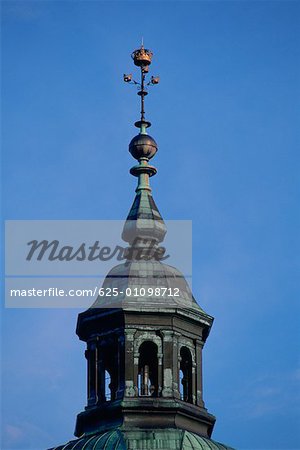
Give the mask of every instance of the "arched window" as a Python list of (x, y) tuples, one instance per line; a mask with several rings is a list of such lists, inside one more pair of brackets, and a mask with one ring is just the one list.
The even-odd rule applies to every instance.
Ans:
[(158, 395), (158, 359), (157, 354), (158, 350), (157, 345), (150, 341), (146, 341), (139, 347), (139, 353), (138, 382), (138, 391), (140, 396), (152, 396), (154, 397)]
[(181, 400), (192, 403), (192, 357), (190, 351), (187, 347), (182, 347), (180, 351), (180, 355), (181, 359), (180, 364), (179, 378), (180, 382), (180, 396)]
[(108, 341), (108, 345), (102, 348), (100, 353), (102, 358), (101, 359), (101, 363), (99, 364), (100, 376), (100, 381), (101, 385), (100, 387), (102, 400), (107, 402), (110, 401), (114, 401), (116, 398), (116, 392), (118, 388), (118, 357), (118, 348), (115, 342)]
[(107, 401), (111, 401), (112, 399), (111, 381), (111, 377), (109, 371), (107, 370), (105, 370), (105, 400)]

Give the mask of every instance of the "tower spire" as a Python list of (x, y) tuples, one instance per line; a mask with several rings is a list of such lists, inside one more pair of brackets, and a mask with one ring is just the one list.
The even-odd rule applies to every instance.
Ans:
[(150, 236), (158, 242), (162, 241), (166, 233), (166, 227), (151, 194), (151, 188), (149, 184), (149, 178), (157, 173), (156, 168), (148, 163), (154, 157), (158, 149), (157, 143), (146, 131), (152, 124), (145, 119), (145, 98), (148, 93), (147, 88), (152, 85), (158, 84), (160, 77), (153, 77), (147, 82), (146, 77), (149, 71), (149, 67), (152, 61), (153, 54), (151, 50), (145, 49), (142, 40), (142, 44), (140, 48), (132, 52), (131, 56), (135, 65), (140, 68), (141, 82), (134, 81), (132, 74), (124, 74), (124, 81), (138, 86), (139, 89), (137, 93), (141, 99), (141, 113), (140, 120), (135, 122), (135, 126), (139, 128), (140, 132), (131, 141), (129, 145), (129, 150), (132, 156), (138, 161), (138, 165), (136, 165), (130, 169), (130, 173), (134, 176), (138, 178), (138, 184), (136, 190), (136, 196), (124, 226), (122, 237), (126, 241), (131, 243), (136, 236)]

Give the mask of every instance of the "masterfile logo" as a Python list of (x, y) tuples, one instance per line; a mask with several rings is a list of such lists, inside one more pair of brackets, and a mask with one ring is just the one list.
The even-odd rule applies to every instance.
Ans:
[[(177, 296), (187, 295), (188, 288), (179, 285), (185, 277), (191, 282), (192, 270), (192, 229), (190, 221), (166, 221), (167, 234), (162, 243), (158, 239), (152, 221), (140, 220), (137, 227), (135, 223), (130, 223), (132, 230), (138, 229), (138, 235), (131, 233), (128, 243), (121, 239), (124, 221), (6, 221), (6, 307), (89, 307), (96, 301), (97, 307), (118, 307), (129, 297), (135, 301), (164, 298), (166, 308), (171, 301), (173, 307)], [(177, 266), (181, 272), (174, 272)]]

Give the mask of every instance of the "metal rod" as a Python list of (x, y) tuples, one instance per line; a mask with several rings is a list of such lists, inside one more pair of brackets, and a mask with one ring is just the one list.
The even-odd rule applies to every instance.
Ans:
[(141, 68), (141, 121), (144, 121), (145, 119), (144, 99), (145, 93), (144, 85), (145, 79), (145, 74), (142, 66)]

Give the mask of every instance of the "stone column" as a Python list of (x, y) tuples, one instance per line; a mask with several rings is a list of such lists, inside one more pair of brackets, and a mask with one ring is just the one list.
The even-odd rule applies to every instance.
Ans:
[[(136, 396), (137, 392), (136, 393), (137, 387), (137, 383), (138, 382), (134, 383), (135, 378), (134, 361), (134, 337), (136, 330), (132, 329), (126, 329), (125, 332), (125, 370), (124, 368), (125, 374), (125, 397), (132, 397)], [(137, 379), (137, 374), (136, 377)]]
[(134, 351), (133, 358), (133, 384), (134, 396), (138, 396), (139, 395), (138, 388), (138, 373), (139, 359), (140, 355), (139, 351)]
[(203, 407), (204, 405), (203, 399), (202, 374), (202, 351), (204, 343), (199, 339), (196, 339), (195, 351), (196, 353), (196, 404), (199, 406)]
[(159, 351), (157, 356), (158, 358), (158, 382), (157, 391), (157, 395), (160, 396), (162, 395), (163, 383), (163, 353), (159, 353)]
[(85, 349), (85, 357), (87, 361), (87, 405), (89, 405), (91, 397), (90, 379), (91, 377), (91, 365), (90, 361), (91, 357), (91, 352), (88, 344), (86, 351)]
[(173, 397), (173, 384), (174, 360), (173, 356), (174, 352), (174, 348), (173, 344), (174, 338), (174, 332), (170, 330), (162, 330), (163, 340), (163, 382), (162, 397)]
[(196, 370), (197, 372), (197, 365), (195, 361), (192, 361), (192, 403), (195, 404), (196, 404), (196, 399), (197, 395), (196, 391), (197, 381), (196, 382), (197, 375)]
[(96, 348), (97, 352), (97, 378), (96, 387), (97, 399), (98, 403), (104, 402), (106, 401), (105, 388), (105, 348), (106, 344), (104, 340), (96, 342), (98, 343)]
[(179, 378), (180, 362), (178, 353), (179, 349), (178, 340), (180, 336), (180, 333), (174, 331), (173, 336), (173, 393), (174, 397), (180, 399), (180, 388), (179, 384), (180, 382)]
[(87, 360), (88, 371), (87, 378), (87, 398), (88, 396), (87, 402), (89, 406), (96, 404), (97, 400), (97, 361), (98, 357), (97, 346), (95, 341), (91, 341), (87, 343), (87, 349), (85, 353)]
[(118, 399), (122, 399), (124, 394), (124, 383), (125, 377), (124, 356), (124, 347), (125, 339), (123, 334), (118, 336), (117, 341), (117, 355), (116, 360), (117, 380), (117, 384), (115, 398)]

